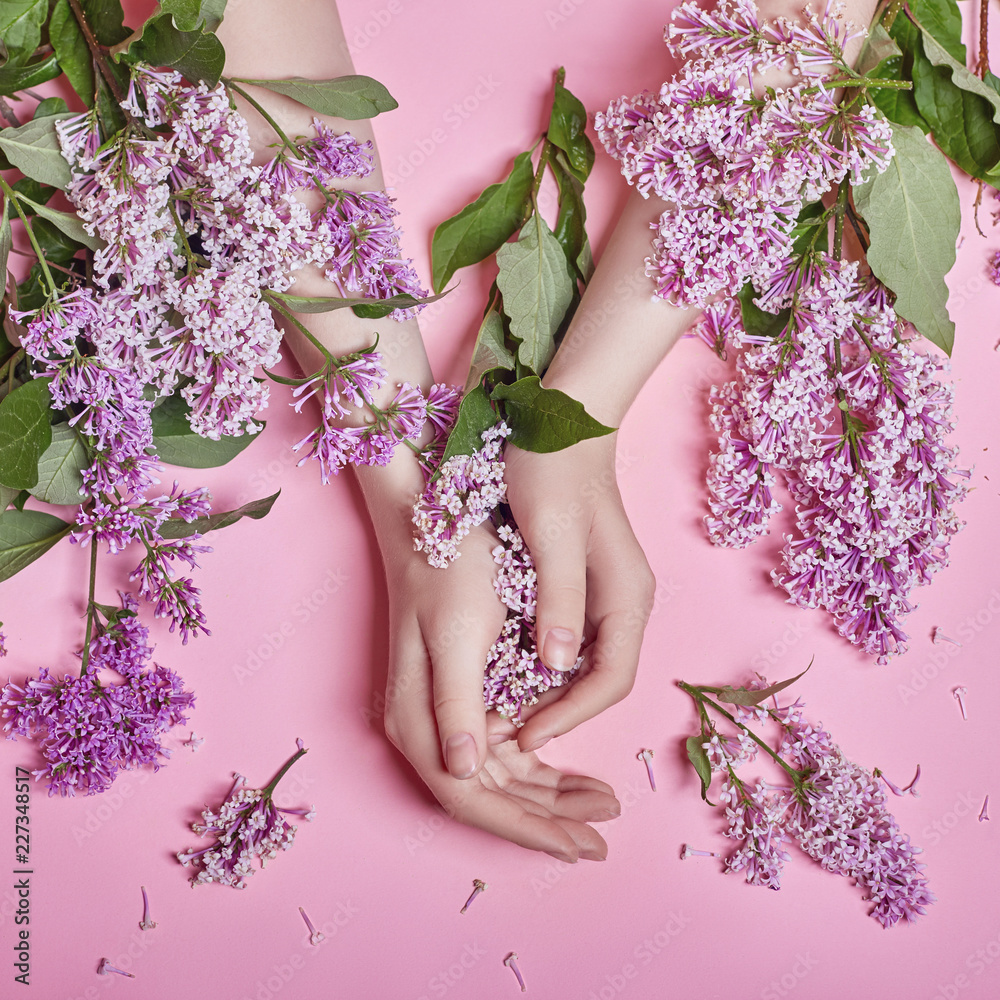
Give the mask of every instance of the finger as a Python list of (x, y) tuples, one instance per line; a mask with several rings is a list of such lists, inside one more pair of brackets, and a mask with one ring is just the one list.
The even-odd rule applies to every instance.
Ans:
[(563, 817), (582, 822), (601, 822), (610, 820), (620, 815), (620, 806), (614, 796), (601, 791), (582, 789), (561, 791), (549, 786), (520, 781), (514, 781), (505, 786), (505, 791), (544, 806), (555, 817)]
[(476, 618), (469, 624), (467, 615), (462, 629), (449, 629), (436, 626), (428, 643), (432, 664), (434, 710), (445, 766), (453, 777), (466, 780), (478, 773), (485, 761), (487, 740), (483, 686), (483, 676), (488, 652), (496, 636)]
[(542, 515), (524, 533), (536, 567), (537, 580), (536, 631), (539, 655), (545, 665), (554, 670), (567, 671), (576, 665), (583, 634), (587, 594), (587, 542), (586, 527), (578, 514), (575, 518), (565, 510), (558, 515), (570, 520), (554, 540), (539, 533), (537, 525), (545, 525), (554, 520), (552, 515)]
[(642, 640), (642, 628), (634, 623), (629, 612), (612, 612), (602, 620), (592, 651), (592, 661), (590, 669), (573, 680), (564, 691), (563, 695), (533, 715), (519, 732), (517, 742), (522, 750), (537, 750), (554, 737), (568, 732), (584, 721), (593, 717), (624, 698), (632, 688)]

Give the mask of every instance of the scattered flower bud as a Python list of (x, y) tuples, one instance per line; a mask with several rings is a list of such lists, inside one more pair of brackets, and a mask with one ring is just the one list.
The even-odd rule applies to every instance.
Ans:
[(958, 647), (962, 647), (962, 643), (955, 640), (944, 634), (938, 626), (933, 629), (932, 640), (935, 644), (950, 643)]
[(158, 925), (151, 918), (147, 892), (145, 887), (141, 885), (141, 890), (143, 901), (143, 915), (142, 920), (139, 925), (142, 930), (154, 929)]
[(721, 852), (715, 852), (695, 849), (690, 847), (688, 844), (684, 844), (681, 855), (681, 859), (687, 859), (692, 856), (721, 858)]
[(654, 752), (650, 749), (642, 749), (637, 755), (637, 759), (643, 760), (645, 764), (651, 788), (654, 792), (656, 789), (655, 779), (652, 768), (651, 763)]
[(477, 895), (486, 890), (489, 887), (486, 883), (479, 879), (475, 879), (473, 883), (474, 887), (473, 891), (460, 911), (460, 913), (464, 914)]
[(987, 793), (981, 811), (978, 817), (979, 822), (989, 821), (988, 808), (989, 800), (989, 796)]
[(315, 946), (321, 944), (325, 939), (325, 935), (321, 932), (317, 930), (306, 913), (303, 907), (299, 906), (299, 911), (310, 933), (310, 943)]
[(516, 961), (518, 957), (516, 953), (512, 952), (504, 959), (504, 964), (512, 970), (516, 977), (522, 992), (526, 992), (526, 986), (522, 976), (517, 966)]
[(964, 697), (967, 693), (967, 687), (963, 686), (959, 686), (954, 688), (952, 693), (958, 702), (964, 720), (968, 719)]
[(130, 978), (136, 978), (134, 974), (119, 969), (110, 964), (107, 958), (102, 958), (97, 972), (102, 975), (106, 975), (113, 973)]

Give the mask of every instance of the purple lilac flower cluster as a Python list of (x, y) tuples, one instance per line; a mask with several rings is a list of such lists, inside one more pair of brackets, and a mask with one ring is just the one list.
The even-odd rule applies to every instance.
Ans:
[[(46, 668), (20, 686), (9, 681), (0, 692), (0, 712), (8, 740), (22, 736), (36, 741), (47, 764), (33, 774), (48, 781), (49, 794), (74, 795), (77, 791), (90, 795), (108, 789), (118, 772), (150, 764), (158, 770), (161, 758), (170, 756), (170, 750), (161, 745), (162, 734), (185, 720), (194, 700), (175, 673), (157, 664), (150, 664), (152, 649), (148, 643), (148, 631), (135, 615), (137, 603), (132, 595), (122, 594), (122, 610), (91, 642), (85, 671), (79, 676), (67, 674), (58, 679)], [(110, 670), (122, 679), (112, 683), (99, 675)]]
[(962, 526), (953, 509), (966, 493), (966, 472), (955, 469), (956, 451), (946, 443), (953, 426), (951, 388), (938, 379), (944, 363), (915, 349), (891, 306), (886, 289), (872, 278), (858, 278), (858, 265), (815, 254), (798, 262), (787, 262), (756, 302), (772, 313), (790, 310), (782, 332), (773, 337), (747, 335), (735, 310), (719, 310), (711, 330), (738, 349), (735, 379), (711, 390), (713, 427), (719, 436), (708, 474), (711, 513), (705, 520), (714, 543), (742, 548), (762, 535), (780, 505), (772, 492), (779, 470), (795, 504), (797, 535), (786, 537), (781, 566), (771, 577), (798, 607), (824, 608), (835, 617), (840, 633), (884, 663), (889, 655), (906, 650), (900, 619), (913, 608), (908, 595), (947, 564), (950, 537)]
[[(761, 24), (752, 0), (722, 0), (711, 13), (688, 1), (676, 9), (665, 42), (679, 56), (689, 57), (677, 75), (657, 92), (617, 100), (595, 120), (598, 135), (610, 154), (620, 161), (625, 178), (645, 197), (654, 195), (669, 203), (656, 228), (652, 257), (647, 260), (647, 273), (656, 280), (656, 294), (677, 304), (703, 306), (719, 293), (735, 294), (747, 280), (767, 281), (789, 253), (794, 222), (803, 205), (816, 199), (848, 176), (855, 182), (871, 166), (882, 172), (892, 157), (891, 127), (874, 107), (859, 101), (840, 107), (824, 80), (844, 64), (844, 49), (852, 35), (829, 14), (808, 13), (804, 24), (784, 19)], [(787, 66), (800, 83), (756, 97), (752, 83), (755, 71)]]
[(829, 871), (855, 879), (872, 905), (871, 915), (887, 928), (902, 920), (914, 921), (934, 900), (923, 872), (924, 866), (915, 860), (921, 849), (914, 847), (887, 809), (886, 795), (874, 774), (848, 760), (827, 731), (806, 721), (801, 700), (789, 705), (738, 710), (740, 724), (774, 721), (782, 728), (777, 754), (800, 779), (788, 788), (760, 780), (750, 786), (736, 775), (736, 769), (756, 756), (756, 747), (743, 727), (735, 737), (715, 734), (704, 745), (713, 770), (724, 775), (719, 799), (726, 805), (727, 836), (740, 844), (726, 862), (727, 871), (744, 871), (747, 883), (778, 889), (783, 868), (790, 856), (784, 847), (794, 844)]
[(522, 708), (537, 703), (539, 695), (550, 688), (563, 686), (575, 676), (582, 662), (582, 656), (571, 671), (550, 670), (538, 656), (535, 626), (535, 611), (537, 596), (537, 574), (529, 551), (519, 531), (510, 525), (501, 525), (498, 529), (500, 544), (493, 549), (493, 558), (499, 568), (494, 584), (496, 592), (509, 611), (500, 635), (488, 653), (484, 678), (484, 700), (486, 709), (494, 709), (520, 726)]
[(292, 846), (298, 828), (285, 820), (285, 814), (311, 821), (315, 815), (314, 808), (278, 808), (273, 801), (274, 788), (287, 769), (305, 752), (299, 740), (299, 752), (290, 759), (265, 789), (246, 788), (246, 777), (237, 773), (232, 787), (217, 811), (207, 807), (202, 814), (202, 822), (192, 824), (193, 831), (203, 837), (215, 838), (214, 843), (199, 850), (191, 849), (177, 854), (177, 858), (183, 866), (197, 869), (191, 880), (192, 885), (215, 883), (241, 889), (247, 888), (246, 879), (255, 873), (254, 858), (260, 858), (261, 866)]

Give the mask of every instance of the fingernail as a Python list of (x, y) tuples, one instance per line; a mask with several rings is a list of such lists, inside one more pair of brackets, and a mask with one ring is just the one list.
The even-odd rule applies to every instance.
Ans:
[(546, 635), (543, 646), (543, 660), (549, 668), (562, 671), (568, 671), (573, 668), (578, 658), (579, 650), (579, 643), (574, 632), (568, 629), (560, 627), (550, 628)]
[(462, 733), (451, 736), (447, 741), (445, 748), (445, 757), (448, 770), (453, 777), (467, 779), (473, 775), (478, 765), (478, 753), (475, 741), (469, 733)]
[(602, 854), (595, 851), (581, 851), (580, 858), (593, 861), (606, 861), (606, 854)]
[(559, 852), (545, 852), (557, 860), (570, 864), (574, 864), (577, 863), (578, 859)]
[(509, 741), (510, 737), (502, 734), (493, 734), (488, 737), (488, 744), (491, 746), (495, 746), (505, 742)]
[(544, 737), (524, 748), (528, 752), (533, 752), (540, 749), (551, 740), (552, 737)]
[(592, 820), (594, 822), (599, 822), (612, 820), (620, 817), (621, 813), (621, 807), (617, 805), (610, 807), (601, 809), (596, 812)]

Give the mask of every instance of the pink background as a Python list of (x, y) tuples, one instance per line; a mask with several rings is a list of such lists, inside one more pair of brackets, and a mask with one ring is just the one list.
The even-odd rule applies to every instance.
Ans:
[[(279, 387), (263, 437), (227, 468), (180, 473), (184, 485), (209, 484), (219, 510), (283, 489), (272, 515), (219, 532), (198, 576), (214, 635), (183, 646), (161, 629), (156, 659), (178, 671), (199, 696), (191, 727), (206, 740), (196, 754), (178, 745), (191, 728), (170, 735), (176, 756), (157, 774), (127, 773), (104, 796), (61, 801), (32, 791), (32, 995), (49, 1000), (131, 995), (145, 999), (502, 998), (518, 992), (503, 956), (517, 950), (531, 996), (554, 998), (775, 997), (986, 998), (1000, 990), (1000, 792), (990, 711), (1000, 696), (996, 670), (1000, 631), (1000, 520), (997, 516), (996, 397), (999, 290), (987, 282), (984, 260), (1000, 238), (978, 239), (971, 222), (972, 185), (961, 183), (965, 241), (949, 279), (958, 331), (954, 367), (963, 461), (976, 469), (951, 561), (909, 620), (911, 652), (880, 669), (837, 637), (826, 617), (785, 605), (766, 577), (780, 545), (777, 535), (745, 553), (714, 550), (701, 528), (708, 447), (705, 389), (727, 369), (698, 342), (683, 341), (646, 387), (620, 433), (620, 481), (624, 500), (661, 586), (634, 693), (623, 703), (544, 749), (544, 760), (611, 781), (624, 805), (622, 818), (601, 828), (611, 847), (608, 861), (567, 866), (451, 822), (382, 735), (378, 705), (387, 651), (385, 587), (356, 489), (349, 475), (322, 489), (313, 468), (297, 469), (288, 447), (302, 432)], [(658, 34), (670, 7), (636, 0), (507, 0), (489, 8), (458, 2), (344, 0), (341, 9), (358, 69), (385, 81), (402, 106), (376, 123), (384, 166), (398, 197), (409, 251), (427, 276), (430, 231), (503, 173), (542, 129), (553, 70), (565, 64), (568, 84), (594, 112), (614, 96), (660, 82), (666, 69)], [(897, 819), (921, 847), (937, 903), (919, 924), (881, 931), (855, 887), (795, 854), (778, 893), (747, 886), (712, 859), (679, 860), (681, 843), (725, 851), (721, 812), (702, 804), (682, 743), (696, 729), (692, 705), (674, 682), (742, 683), (755, 668), (776, 680), (799, 672), (813, 656), (816, 664), (797, 689), (851, 757), (904, 783), (922, 765), (921, 797), (892, 800)], [(242, 893), (215, 886), (190, 888), (173, 854), (199, 842), (187, 827), (205, 801), (216, 805), (238, 769), (259, 787), (293, 750), (297, 736), (311, 749), (280, 789), (279, 805), (316, 804), (316, 820), (300, 827), (297, 843)], [(70, 670), (81, 637), (87, 554), (65, 543), (2, 588), (9, 672), (18, 679), (42, 666)], [(423, 314), (425, 334), (438, 376), (461, 383), (488, 276), (463, 272), (458, 290)], [(626, 193), (614, 165), (601, 153), (586, 198), (598, 251)], [(12, 858), (13, 766), (37, 766), (30, 743), (2, 744), (7, 846), (0, 843), (0, 866)], [(13, 876), (2, 877), (0, 893), (0, 995), (20, 995), (12, 984)], [(98, 596), (108, 601), (133, 563), (105, 559)], [(150, 891), (157, 929), (140, 932), (140, 883)], [(95, 975), (101, 956), (136, 973), (135, 981)], [(658, 792), (651, 792), (637, 750), (654, 747)], [(327, 941), (312, 948), (297, 908), (327, 930)], [(458, 914), (475, 877), (491, 886), (463, 917)], [(967, 684), (969, 720), (964, 723), (950, 690)], [(975, 821), (984, 796), (994, 792), (994, 822)], [(964, 645), (932, 644), (935, 625)]]

